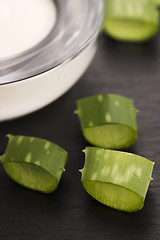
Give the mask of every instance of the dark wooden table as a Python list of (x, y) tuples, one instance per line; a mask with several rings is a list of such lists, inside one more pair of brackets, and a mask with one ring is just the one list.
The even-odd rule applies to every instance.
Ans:
[[(113, 240), (117, 239), (130, 240), (142, 239), (140, 240), (160, 239), (160, 35), (147, 43), (133, 44), (116, 42), (101, 34), (99, 40), (99, 44), (97, 53), (92, 63), (86, 72), (75, 86), (59, 99), (41, 110), (27, 116), (14, 120), (0, 123), (0, 154), (4, 153), (7, 142), (6, 133), (34, 136), (44, 138), (57, 143), (68, 151), (69, 157), (65, 172), (62, 178), (58, 188), (55, 192), (49, 195), (44, 195), (40, 193), (25, 189), (14, 182), (8, 177), (0, 164), (0, 240), (49, 240), (53, 239), (68, 240)], [(144, 207), (140, 212), (130, 214), (116, 211), (101, 204), (96, 201), (87, 194), (83, 188), (80, 179), (81, 176), (78, 170), (82, 168), (84, 163), (84, 155), (82, 151), (87, 144), (83, 138), (81, 132), (78, 118), (73, 112), (76, 107), (75, 103), (76, 99), (91, 95), (100, 93), (115, 93), (124, 95), (134, 100), (136, 106), (139, 110), (137, 118), (138, 123), (139, 135), (137, 142), (128, 151), (144, 156), (156, 163), (154, 169), (153, 175), (154, 181), (151, 182)]]

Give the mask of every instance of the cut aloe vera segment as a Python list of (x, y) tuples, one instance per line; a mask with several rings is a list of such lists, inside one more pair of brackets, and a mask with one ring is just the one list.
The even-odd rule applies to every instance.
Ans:
[(112, 37), (118, 40), (131, 41), (141, 41), (146, 40), (152, 37), (157, 32), (158, 28), (158, 12), (156, 8), (154, 3), (150, 0), (106, 0), (106, 11), (104, 20), (103, 24), (103, 28), (106, 33)]
[(64, 169), (67, 159), (67, 152), (57, 145), (49, 141), (43, 139), (31, 137), (23, 136), (18, 136), (8, 135), (9, 139), (7, 147), (5, 154), (0, 157), (4, 168), (6, 172), (13, 180), (22, 185), (33, 190), (42, 191), (40, 192), (48, 193), (53, 192), (57, 187)]
[(137, 155), (124, 152), (117, 151), (94, 147), (88, 147), (84, 150), (85, 154), (85, 161), (84, 168), (81, 170), (82, 174), (81, 180), (84, 187), (87, 192), (95, 199), (103, 204), (121, 211), (132, 212), (138, 211), (143, 207), (145, 199), (149, 184), (152, 179), (151, 176), (153, 169), (154, 163), (150, 161), (143, 157)]
[(133, 101), (125, 97), (119, 95), (113, 94), (102, 94), (77, 100), (77, 108), (76, 112), (79, 117), (82, 131), (84, 136), (88, 142), (95, 146), (113, 149), (125, 149), (133, 145), (137, 138), (137, 132), (136, 115), (137, 111), (134, 106)]

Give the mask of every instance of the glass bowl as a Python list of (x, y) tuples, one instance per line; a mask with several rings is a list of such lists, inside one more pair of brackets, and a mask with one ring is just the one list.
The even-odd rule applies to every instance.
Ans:
[(72, 87), (81, 76), (87, 68), (92, 60), (96, 50), (96, 40), (103, 20), (104, 12), (104, 0), (55, 0), (57, 11), (57, 18), (56, 23), (50, 33), (40, 43), (26, 51), (20, 53), (9, 58), (0, 58), (0, 107), (1, 111), (0, 116), (0, 121), (11, 119), (30, 113), (43, 107), (55, 100)]

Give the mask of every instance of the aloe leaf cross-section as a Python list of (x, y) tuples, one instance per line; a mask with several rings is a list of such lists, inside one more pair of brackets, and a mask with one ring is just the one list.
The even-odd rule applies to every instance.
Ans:
[[(156, 7), (152, 0), (105, 0), (106, 6), (105, 16), (103, 24), (103, 30), (109, 35), (114, 38), (118, 40), (125, 41), (129, 41), (136, 42), (148, 40), (156, 34), (158, 30), (159, 21), (158, 12)], [(158, 0), (153, 1), (158, 2)]]
[(8, 135), (9, 141), (5, 153), (0, 158), (5, 171), (11, 178), (19, 184), (31, 189), (45, 193), (51, 193), (57, 188), (63, 172), (65, 165), (67, 161), (68, 153), (63, 149), (54, 143), (43, 139), (33, 137)]
[(84, 152), (85, 152), (85, 161), (84, 168), (81, 170), (82, 174), (81, 180), (84, 187), (87, 192), (95, 199), (103, 204), (121, 211), (132, 212), (138, 211), (143, 207), (145, 199), (149, 184), (152, 179), (151, 175), (153, 170), (154, 163), (151, 161), (143, 157), (134, 154), (118, 151), (94, 147), (87, 147)]
[(77, 108), (76, 112), (79, 118), (82, 132), (86, 140), (91, 144), (95, 146), (107, 148), (112, 149), (126, 149), (133, 145), (137, 138), (137, 127), (136, 116), (137, 110), (135, 109), (133, 101), (131, 99), (115, 94), (101, 94), (93, 96), (84, 98), (77, 100), (76, 105), (77, 103)]

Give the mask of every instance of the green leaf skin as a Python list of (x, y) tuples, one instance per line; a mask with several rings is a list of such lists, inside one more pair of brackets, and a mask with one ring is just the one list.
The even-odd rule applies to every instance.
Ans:
[(84, 152), (85, 152), (85, 161), (84, 168), (81, 170), (82, 174), (81, 180), (84, 187), (87, 192), (95, 199), (103, 204), (121, 211), (132, 212), (138, 211), (143, 207), (146, 195), (149, 185), (150, 181), (152, 180), (151, 176), (153, 169), (154, 163), (150, 161), (143, 157), (134, 154), (112, 150), (94, 147), (87, 147)]
[(76, 113), (77, 113), (80, 120), (81, 128), (83, 134), (86, 140), (93, 145), (96, 146), (112, 149), (126, 149), (134, 144), (137, 138), (137, 130), (136, 115), (137, 111), (134, 106), (133, 101), (125, 97), (119, 95), (113, 94), (101, 94), (89, 97), (77, 100), (77, 109)]
[(157, 32), (158, 30), (159, 20), (157, 8), (156, 8), (154, 3), (150, 0), (106, 0), (106, 5), (105, 16), (103, 24), (103, 30), (109, 35), (114, 38), (118, 40), (127, 41), (131, 41), (135, 42), (147, 40), (154, 36)]
[(67, 161), (68, 153), (57, 145), (49, 141), (43, 139), (31, 137), (23, 136), (18, 136), (8, 135), (9, 140), (5, 154), (0, 157), (0, 159), (6, 172), (13, 180), (22, 185), (33, 190), (36, 190), (45, 193), (50, 193), (54, 191), (58, 186), (61, 177), (64, 170), (65, 165)]

